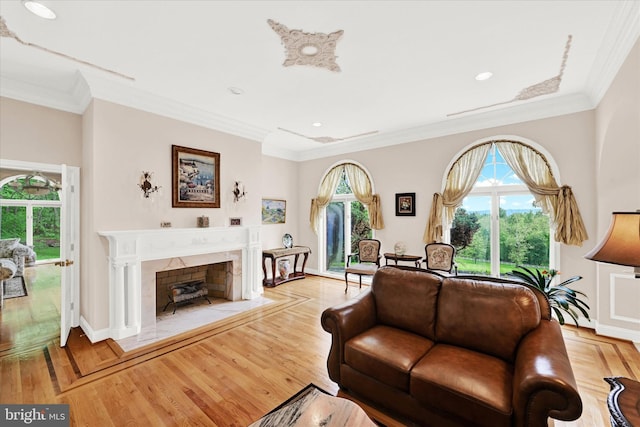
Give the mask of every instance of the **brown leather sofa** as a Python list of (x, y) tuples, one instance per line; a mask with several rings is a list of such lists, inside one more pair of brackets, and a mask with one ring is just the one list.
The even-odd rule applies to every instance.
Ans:
[(371, 287), (349, 301), (324, 311), (321, 319), (323, 328), (332, 334), (332, 343), (327, 364), (330, 378), (349, 394), (365, 402), (410, 421), (427, 426), (547, 426), (548, 417), (564, 420), (575, 420), (581, 415), (582, 405), (558, 321), (552, 320), (548, 302), (543, 294), (520, 283), (497, 279), (468, 276), (444, 277), (422, 269), (390, 266), (380, 268), (373, 278)]

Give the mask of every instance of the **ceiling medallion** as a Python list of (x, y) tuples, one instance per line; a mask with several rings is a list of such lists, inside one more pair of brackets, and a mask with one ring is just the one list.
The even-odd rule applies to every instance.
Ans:
[(321, 143), (330, 143), (342, 141), (368, 135), (374, 134), (378, 132), (377, 130), (358, 134), (346, 137), (338, 138), (331, 137), (327, 136), (313, 137), (298, 133), (284, 128), (278, 127), (278, 129), (289, 133), (315, 141)]
[(335, 49), (337, 42), (342, 36), (344, 32), (342, 29), (329, 34), (319, 33), (307, 33), (300, 30), (292, 30), (281, 24), (269, 19), (267, 22), (275, 32), (279, 35), (286, 50), (286, 58), (282, 66), (304, 65), (308, 65), (327, 69), (336, 72), (342, 71), (336, 61)]
[(446, 116), (452, 116), (475, 111), (518, 101), (527, 100), (532, 98), (557, 92), (559, 89), (562, 78), (568, 57), (572, 38), (573, 36), (569, 35), (566, 43), (559, 74), (554, 77), (548, 79), (536, 84), (527, 87), (523, 89), (511, 100), (497, 103), (485, 106), (449, 114)]
[(112, 70), (104, 68), (86, 61), (43, 47), (33, 43), (22, 41), (14, 32), (10, 31), (4, 19), (0, 15), (0, 37), (5, 37), (12, 38), (21, 44), (29, 47), (33, 47), (46, 52), (57, 55), (70, 60), (83, 64), (120, 77), (133, 81), (136, 79), (134, 78)]

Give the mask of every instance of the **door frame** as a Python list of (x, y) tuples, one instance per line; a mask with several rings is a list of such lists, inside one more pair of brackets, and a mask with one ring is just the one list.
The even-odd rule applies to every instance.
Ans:
[[(73, 264), (64, 268), (70, 268), (66, 275), (68, 280), (62, 280), (62, 274), (61, 277), (61, 298), (66, 295), (68, 302), (62, 301), (60, 311), (64, 310), (64, 316), (61, 312), (61, 319), (67, 319), (66, 323), (72, 327), (79, 326), (80, 315), (79, 280), (79, 264), (77, 261), (77, 256), (80, 252), (80, 243), (79, 239), (80, 227), (79, 221), (80, 215), (79, 203), (71, 203), (63, 197), (61, 199), (64, 208), (74, 210), (70, 214), (73, 219), (71, 223), (73, 230), (66, 230), (62, 228), (67, 226), (61, 222), (61, 237), (64, 232), (75, 237), (74, 241), (67, 243), (73, 245), (73, 251), (76, 255)], [(79, 176), (79, 167), (74, 167), (63, 165), (0, 159), (0, 169), (9, 169), (19, 171), (26, 171), (31, 172), (35, 170), (44, 173), (54, 173), (59, 174), (64, 178), (63, 170), (72, 168), (77, 170), (77, 176)], [(68, 332), (62, 330), (63, 326), (61, 324), (61, 346), (65, 345)], [(68, 253), (67, 248), (61, 248), (61, 260), (63, 257), (62, 253)], [(77, 187), (75, 190), (76, 199), (80, 197)], [(66, 337), (63, 342), (62, 337)], [(63, 182), (63, 186), (67, 183)], [(63, 285), (66, 289), (62, 289)]]

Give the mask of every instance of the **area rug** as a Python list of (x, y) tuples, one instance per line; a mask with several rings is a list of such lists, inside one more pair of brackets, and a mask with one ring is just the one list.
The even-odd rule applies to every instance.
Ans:
[(27, 292), (24, 277), (20, 276), (4, 280), (4, 299), (8, 299), (26, 296)]

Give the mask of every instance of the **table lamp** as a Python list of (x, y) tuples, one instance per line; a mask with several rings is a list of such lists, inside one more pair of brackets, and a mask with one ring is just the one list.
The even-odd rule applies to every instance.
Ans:
[(640, 278), (640, 211), (635, 212), (614, 212), (608, 232), (600, 244), (587, 254), (586, 253), (585, 258), (596, 261), (634, 267), (635, 278)]

